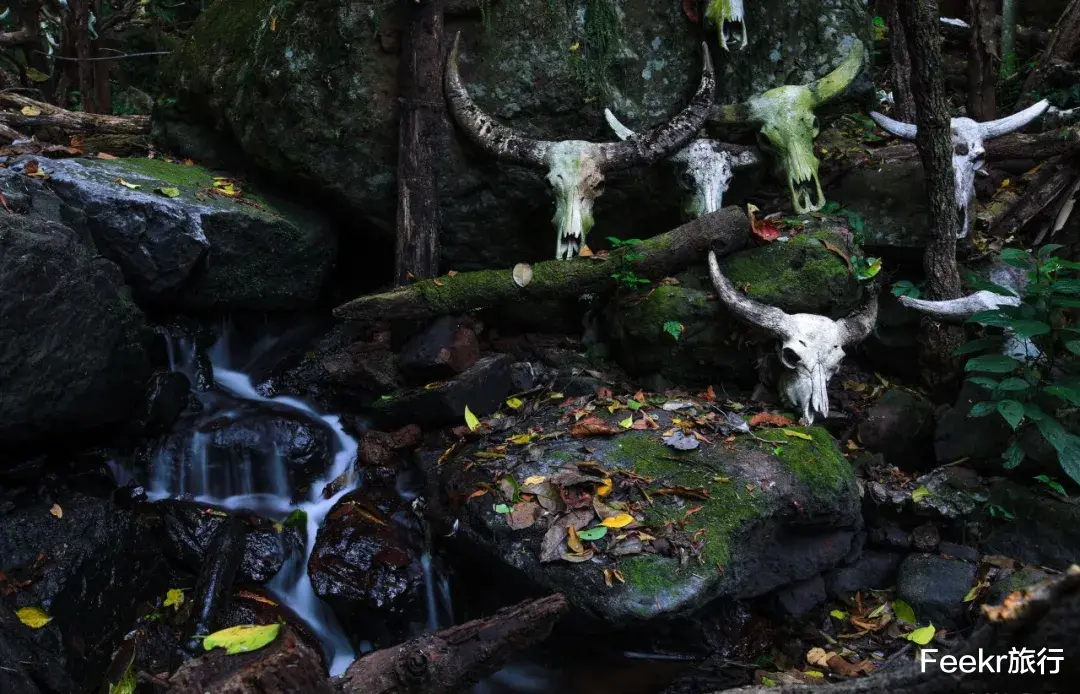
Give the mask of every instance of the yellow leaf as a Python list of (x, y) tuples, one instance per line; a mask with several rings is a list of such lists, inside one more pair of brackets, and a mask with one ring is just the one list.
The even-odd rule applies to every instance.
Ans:
[(831, 616), (837, 619), (843, 620), (847, 617), (847, 613), (837, 609), (835, 609), (830, 612)]
[(931, 494), (928, 488), (924, 486), (919, 486), (910, 493), (914, 502), (917, 502)]
[(808, 434), (789, 429), (781, 429), (781, 432), (787, 436), (792, 437), (808, 440), (813, 440), (812, 436)]
[(820, 647), (816, 647), (807, 652), (806, 658), (807, 662), (812, 665), (817, 665), (828, 669), (828, 659), (830, 654)]
[(61, 507), (57, 504), (53, 504), (49, 511), (51, 515), (52, 515), (58, 519), (62, 519), (63, 515), (63, 511)]
[(551, 400), (560, 400), (564, 398), (565, 397), (563, 393), (558, 393), (552, 392), (554, 393), (549, 393), (548, 398)]
[(214, 633), (205, 638), (203, 642), (203, 648), (208, 651), (218, 647), (223, 647), (229, 655), (255, 651), (272, 642), (277, 636), (280, 630), (280, 624), (276, 623), (262, 626), (256, 625), (245, 625), (228, 628)]
[(570, 549), (577, 554), (582, 554), (584, 551), (584, 547), (573, 525), (568, 525), (568, 538), (567, 542)]
[(623, 512), (602, 520), (601, 524), (610, 528), (622, 528), (634, 522), (636, 520), (630, 514)]
[(814, 670), (807, 670), (802, 673), (806, 676), (814, 678), (824, 678), (824, 673)]
[(1003, 189), (1009, 187), (1011, 183), (1011, 180), (1007, 178), (1003, 180), (1000, 187)]
[(610, 494), (613, 488), (613, 482), (611, 478), (605, 478), (602, 484), (597, 487), (596, 492), (597, 496), (602, 497), (606, 496)]
[(441, 382), (433, 382), (425, 385), (424, 388), (426, 390), (435, 390), (441, 386)]
[(181, 589), (173, 588), (167, 591), (166, 599), (163, 604), (163, 607), (175, 606), (178, 611), (184, 600), (184, 595)]
[(535, 475), (526, 478), (521, 485), (525, 487), (541, 484), (546, 481), (546, 477), (539, 475)]
[(464, 412), (465, 421), (470, 431), (475, 431), (479, 427), (480, 423), (476, 416), (472, 413), (466, 404)]
[(510, 437), (509, 442), (516, 445), (525, 445), (532, 441), (535, 435), (531, 433), (525, 433)]
[(16, 611), (16, 615), (23, 624), (32, 629), (39, 629), (49, 623), (52, 619), (42, 608), (36, 607), (23, 607)]
[(963, 601), (966, 602), (970, 602), (974, 600), (977, 596), (982, 585), (976, 585), (969, 590)]
[(522, 407), (524, 403), (523, 401), (515, 397), (506, 400), (506, 405), (512, 409), (518, 409)]
[(620, 426), (627, 429), (631, 428), (632, 424), (633, 424), (633, 420), (632, 416), (631, 416), (619, 422)]
[(929, 626), (917, 629), (906, 635), (905, 638), (919, 645), (927, 645), (933, 638), (936, 632), (935, 628), (931, 623)]
[(617, 410), (624, 406), (618, 402), (614, 402), (607, 407), (609, 414), (613, 414)]
[(26, 75), (31, 81), (39, 83), (49, 81), (50, 76), (32, 67), (26, 69)]
[(570, 47), (569, 50), (573, 52), (574, 51), (578, 51), (580, 47), (580, 42), (575, 41)]
[(140, 188), (141, 186), (137, 184), (132, 184), (128, 182), (121, 178), (116, 178), (116, 182), (125, 187), (134, 190)]
[(31, 117), (37, 116), (41, 115), (41, 111), (35, 107), (29, 106), (25, 106), (21, 109), (21, 113), (26, 116)]
[(159, 187), (155, 188), (155, 192), (170, 198), (174, 198), (179, 197), (181, 193), (179, 189), (175, 187)]

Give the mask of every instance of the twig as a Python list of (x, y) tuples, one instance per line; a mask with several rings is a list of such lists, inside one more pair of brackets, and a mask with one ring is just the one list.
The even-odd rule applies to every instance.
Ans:
[[(111, 60), (116, 60), (161, 55), (169, 55), (171, 51), (152, 51), (132, 54), (124, 54), (113, 56), (107, 56), (87, 58), (83, 58), (60, 56), (50, 56), (56, 60), (79, 62), (87, 62)], [(48, 55), (41, 51), (37, 50), (34, 52), (43, 55)]]

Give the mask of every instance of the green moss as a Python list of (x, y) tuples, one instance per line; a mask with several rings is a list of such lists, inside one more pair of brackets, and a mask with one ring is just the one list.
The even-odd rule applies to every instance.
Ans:
[(781, 449), (777, 457), (787, 467), (810, 489), (819, 494), (826, 495), (835, 494), (854, 482), (854, 473), (850, 464), (838, 450), (830, 434), (822, 427), (793, 427), (787, 429), (812, 436), (812, 441), (787, 435), (778, 429), (767, 429), (759, 431), (758, 435), (762, 438), (775, 443)]
[(627, 583), (632, 586), (643, 595), (651, 598), (671, 589), (675, 586), (678, 578), (676, 574), (676, 564), (673, 560), (654, 555), (639, 555), (623, 560), (620, 564), (620, 568)]

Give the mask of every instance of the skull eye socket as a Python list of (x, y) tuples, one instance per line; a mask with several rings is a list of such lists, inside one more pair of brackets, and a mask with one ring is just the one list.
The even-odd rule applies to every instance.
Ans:
[(815, 133), (820, 132), (820, 123), (818, 118), (816, 115), (812, 117), (811, 126)]
[(776, 151), (770, 140), (762, 132), (758, 131), (756, 134), (756, 138), (759, 146), (764, 150), (769, 151)]
[(969, 146), (965, 143), (957, 143), (954, 148), (954, 153), (959, 156), (967, 156), (970, 150)]
[(798, 354), (790, 348), (784, 347), (781, 352), (781, 357), (784, 364), (790, 368), (793, 368), (799, 364), (801, 360)]

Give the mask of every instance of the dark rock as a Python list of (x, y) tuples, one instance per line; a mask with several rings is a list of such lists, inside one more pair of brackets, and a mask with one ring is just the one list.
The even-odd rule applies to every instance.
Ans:
[[(165, 71), (172, 92), (191, 113), (204, 114), (234, 136), (254, 164), (348, 206), (389, 236), (394, 224), (399, 57), (382, 36), (397, 38), (398, 16), (375, 1), (299, 3), (277, 19), (284, 30), (267, 33), (263, 23), (273, 4), (269, 0), (214, 5), (201, 15), (183, 49), (174, 52)], [(583, 0), (564, 3), (524, 0), (518, 5), (493, 4), (481, 13), (447, 24), (447, 37), (462, 29), (461, 69), (477, 104), (499, 121), (537, 139), (611, 141), (612, 135), (593, 99), (611, 103), (619, 118), (635, 129), (650, 127), (682, 109), (700, 76), (700, 37), (686, 31), (687, 21), (678, 3), (631, 0), (614, 7)], [(550, 222), (553, 206), (542, 172), (495, 163), (449, 131), (437, 161), (443, 224), (441, 239), (444, 266), (459, 270), (512, 265), (519, 261), (550, 258), (556, 243)], [(721, 60), (713, 42), (719, 92), (729, 104), (785, 83), (813, 81), (838, 65), (856, 35), (870, 49), (872, 42), (866, 5), (852, 0), (829, 2), (770, 0), (746, 5), (751, 44), (733, 60)], [(613, 178), (597, 205), (593, 235), (600, 240), (611, 234), (644, 237), (673, 226), (681, 213), (674, 178), (665, 167), (642, 167)], [(863, 77), (850, 93), (867, 96), (873, 88)], [(605, 37), (583, 44), (580, 53), (567, 48), (587, 36)], [(273, 109), (263, 108), (267, 93), (277, 95)], [(257, 46), (259, 51), (237, 51), (237, 46)]]
[(940, 542), (937, 547), (937, 552), (951, 558), (977, 563), (980, 559), (980, 553), (974, 548), (950, 542)]
[[(958, 520), (973, 514), (984, 500), (986, 491), (977, 473), (968, 468), (952, 465), (947, 465), (915, 478), (913, 489), (905, 482), (898, 485), (889, 473), (881, 480), (867, 481), (868, 500), (896, 511), (913, 510), (916, 515), (936, 520)], [(913, 493), (921, 488), (925, 488), (918, 495)]]
[(496, 411), (510, 393), (512, 358), (508, 355), (482, 357), (474, 366), (450, 380), (431, 385), (398, 392), (374, 403), (368, 412), (374, 424), (380, 428), (391, 428), (414, 424), (424, 429), (453, 424), (464, 424), (464, 410), (467, 405), (475, 415), (480, 416)]
[(825, 577), (826, 590), (829, 596), (838, 599), (845, 599), (851, 594), (873, 590), (882, 590), (894, 585), (899, 567), (906, 554), (893, 551), (868, 550), (856, 561), (851, 565), (829, 571)]
[(890, 525), (882, 527), (873, 527), (868, 530), (868, 536), (871, 543), (878, 546), (905, 549), (910, 548), (912, 544), (910, 533), (900, 528)]
[(529, 391), (550, 381), (555, 375), (550, 368), (542, 364), (533, 362), (517, 362), (511, 365), (511, 382), (513, 392), (522, 392)]
[[(134, 622), (139, 603), (164, 595), (166, 587), (165, 562), (161, 560), (151, 533), (138, 522), (136, 516), (103, 500), (73, 492), (62, 492), (0, 516), (0, 568), (9, 583), (21, 584), (6, 600), (13, 608), (40, 607), (53, 619), (44, 627), (31, 632), (39, 662), (53, 659), (85, 691), (98, 686), (117, 646)], [(49, 511), (54, 503), (62, 509), (62, 517), (56, 517)]]
[(170, 429), (176, 422), (188, 404), (191, 386), (189, 379), (183, 373), (172, 371), (155, 373), (148, 383), (144, 410), (137, 421), (138, 428), (144, 435), (151, 436), (159, 435)]
[[(277, 623), (287, 625), (294, 633), (320, 656), (326, 665), (321, 643), (317, 635), (288, 605), (281, 603), (279, 598), (260, 586), (247, 585), (233, 593), (226, 611), (221, 617), (222, 628), (243, 625), (263, 625)], [(301, 561), (294, 566), (290, 564), (289, 569), (304, 570)]]
[(191, 596), (193, 612), (187, 630), (187, 650), (194, 655), (200, 654), (202, 643), (199, 637), (214, 633), (222, 626), (220, 616), (226, 609), (232, 590), (232, 585), (245, 552), (245, 528), (241, 522), (233, 518), (225, 518), (210, 536), (206, 554), (195, 588)]
[[(49, 175), (48, 186), (64, 203), (63, 219), (91, 239), (101, 254), (119, 266), (138, 301), (180, 310), (287, 310), (305, 308), (315, 303), (333, 268), (337, 239), (327, 223), (314, 213), (245, 191), (240, 201), (213, 194), (213, 174), (205, 169), (143, 158), (110, 160), (85, 159), (39, 160), (24, 156), (16, 160), (8, 176), (14, 176), (26, 162), (33, 160)], [(172, 198), (156, 192), (160, 188), (176, 188), (181, 194)], [(135, 191), (117, 183), (117, 178), (141, 188)]]
[(237, 580), (267, 583), (291, 556), (302, 555), (304, 548), (303, 528), (284, 526), (279, 527), (272, 522), (255, 514), (243, 512), (225, 512), (199, 503), (170, 500), (154, 503), (149, 510), (162, 519), (164, 534), (161, 545), (167, 557), (178, 566), (196, 575), (206, 563), (211, 540), (220, 527), (233, 516), (244, 523), (245, 543)]
[(0, 690), (6, 694), (40, 694), (44, 691), (56, 694), (75, 694), (81, 690), (64, 670), (63, 661), (45, 648), (41, 648), (34, 632), (20, 622), (15, 612), (6, 602), (0, 601), (0, 664)]
[(416, 384), (424, 384), (453, 377), (474, 365), (479, 357), (479, 345), (471, 321), (455, 316), (442, 316), (408, 341), (399, 355), (399, 369)]
[(0, 366), (0, 442), (22, 442), (57, 437), (125, 421), (134, 414), (143, 398), (150, 367), (145, 348), (147, 333), (143, 316), (132, 301), (116, 266), (88, 251), (71, 230), (58, 224), (0, 213)]
[(964, 599), (975, 583), (977, 569), (975, 565), (962, 561), (942, 558), (936, 555), (912, 554), (901, 563), (897, 584), (897, 597), (910, 605), (920, 623), (930, 622), (939, 627), (958, 628), (964, 626), (966, 606)]
[(925, 523), (913, 529), (911, 535), (914, 546), (918, 551), (926, 553), (932, 552), (936, 550), (940, 541), (940, 534), (936, 525), (932, 523)]
[(1005, 572), (991, 584), (985, 601), (987, 605), (1001, 605), (1006, 597), (1012, 593), (1029, 587), (1049, 577), (1051, 575), (1034, 567), (1025, 567), (1017, 571)]
[(825, 590), (825, 582), (820, 574), (809, 579), (797, 582), (777, 591), (775, 597), (777, 603), (785, 615), (792, 618), (800, 618), (813, 609), (826, 602), (827, 598)]
[(1008, 446), (1008, 441), (1011, 434), (1007, 424), (1000, 416), (968, 417), (969, 412), (975, 403), (992, 399), (983, 387), (964, 381), (954, 407), (946, 408), (938, 414), (934, 438), (935, 455), (939, 463), (945, 463), (964, 458), (974, 461), (993, 459), (999, 462), (1001, 454)]
[[(987, 506), (980, 512), (987, 530), (979, 545), (980, 552), (987, 554), (1008, 556), (1025, 563), (1063, 570), (1080, 559), (1080, 507), (1056, 498), (1050, 493), (1041, 489), (1030, 489), (1010, 481), (1000, 480), (991, 484)], [(990, 517), (988, 509), (994, 505), (1010, 513), (1013, 519), (1004, 521)]]
[(867, 450), (884, 455), (886, 461), (905, 470), (910, 471), (932, 460), (931, 451), (933, 432), (933, 406), (923, 398), (908, 391), (899, 389), (889, 389), (866, 410), (864, 418), (857, 428), (858, 439)]
[(912, 160), (881, 166), (867, 166), (850, 169), (829, 191), (830, 200), (860, 215), (863, 220), (866, 237), (865, 245), (877, 252), (891, 252), (895, 258), (898, 251), (920, 256), (926, 245), (931, 226), (923, 168), (918, 158)]
[(402, 619), (423, 599), (424, 573), (421, 565), (422, 537), (417, 523), (407, 504), (391, 489), (359, 489), (342, 497), (327, 516), (318, 534), (307, 568), (316, 594), (331, 604), (338, 615), (390, 621)]

